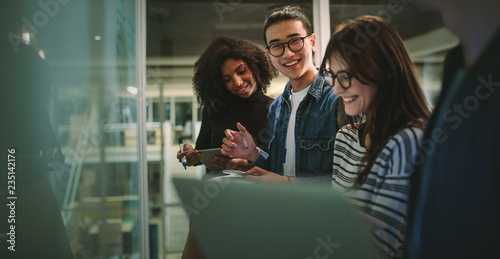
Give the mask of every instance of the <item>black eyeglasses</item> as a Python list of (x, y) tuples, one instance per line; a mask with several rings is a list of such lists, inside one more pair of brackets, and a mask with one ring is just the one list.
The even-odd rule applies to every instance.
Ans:
[(309, 35), (302, 37), (296, 37), (291, 39), (287, 42), (283, 43), (275, 43), (268, 46), (266, 48), (272, 56), (276, 57), (280, 57), (284, 53), (285, 49), (285, 44), (289, 46), (288, 47), (291, 51), (296, 52), (300, 51), (303, 48), (304, 44), (304, 39), (312, 35), (313, 34), (309, 34)]
[(337, 79), (337, 80), (342, 88), (346, 90), (351, 86), (351, 79), (352, 77), (350, 73), (346, 71), (340, 71), (336, 73), (338, 74), (333, 74), (329, 71), (325, 71), (324, 73), (326, 81), (332, 86), (334, 86), (334, 81), (336, 77)]

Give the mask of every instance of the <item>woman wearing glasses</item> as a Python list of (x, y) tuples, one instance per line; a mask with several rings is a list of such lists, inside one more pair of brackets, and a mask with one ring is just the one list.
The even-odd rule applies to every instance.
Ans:
[[(185, 156), (187, 161), (187, 165), (191, 166), (200, 164), (201, 153), (197, 150), (220, 147), (222, 140), (225, 136), (224, 131), (229, 128), (235, 129), (237, 122), (245, 123), (248, 127), (248, 131), (256, 137), (255, 142), (261, 149), (266, 147), (268, 139), (261, 137), (267, 133), (267, 123), (266, 116), (273, 99), (264, 94), (277, 73), (268, 58), (265, 51), (256, 44), (246, 40), (233, 37), (220, 36), (214, 39), (201, 55), (195, 64), (193, 83), (193, 88), (199, 102), (203, 107), (203, 114), (200, 132), (196, 142), (196, 150), (190, 144), (184, 144), (184, 152), (176, 154), (179, 161)], [(227, 159), (219, 157), (217, 165), (225, 169), (248, 169), (248, 164), (246, 160)]]
[[(339, 120), (347, 123), (337, 134), (334, 150), (332, 189), (345, 193), (356, 209), (360, 210), (372, 228), (373, 240), (384, 258), (402, 257), (411, 173), (416, 162), (424, 127), (430, 112), (427, 102), (414, 74), (413, 65), (400, 37), (394, 27), (381, 18), (372, 16), (363, 16), (344, 23), (342, 29), (333, 35), (328, 45), (321, 69), (332, 75), (334, 92), (342, 97)], [(369, 39), (361, 47), (359, 42), (360, 32)]]

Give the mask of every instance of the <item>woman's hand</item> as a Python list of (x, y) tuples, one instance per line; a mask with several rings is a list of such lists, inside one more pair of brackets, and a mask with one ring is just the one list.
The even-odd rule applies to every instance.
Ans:
[(188, 144), (184, 144), (183, 146), (184, 152), (180, 153), (180, 152), (177, 153), (177, 157), (180, 163), (181, 161), (182, 163), (182, 158), (185, 157), (186, 157), (186, 161), (188, 166), (192, 166), (198, 164), (200, 161), (201, 157), (201, 153), (197, 150), (195, 150), (192, 146)]
[(239, 123), (237, 125), (239, 131), (235, 131), (227, 129), (225, 131), (226, 136), (223, 140), (223, 144), (221, 146), (222, 150), (221, 151), (222, 153), (231, 157), (237, 158), (241, 158), (252, 161), (256, 160), (260, 152), (256, 145), (252, 136), (246, 129), (246, 128)]
[(279, 183), (288, 183), (288, 177), (279, 175), (275, 173), (268, 171), (258, 167), (253, 167), (251, 170), (247, 171), (247, 175), (244, 175), (244, 179), (247, 180), (255, 182)]

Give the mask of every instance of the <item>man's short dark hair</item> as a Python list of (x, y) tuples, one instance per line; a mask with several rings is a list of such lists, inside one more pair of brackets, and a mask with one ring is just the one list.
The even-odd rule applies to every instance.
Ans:
[(266, 36), (266, 32), (269, 27), (275, 24), (282, 22), (282, 21), (297, 20), (301, 21), (306, 31), (307, 35), (312, 34), (312, 27), (308, 17), (302, 12), (300, 6), (294, 6), (288, 5), (283, 7), (275, 9), (266, 19), (264, 22), (264, 31), (263, 35), (266, 47), (268, 45)]

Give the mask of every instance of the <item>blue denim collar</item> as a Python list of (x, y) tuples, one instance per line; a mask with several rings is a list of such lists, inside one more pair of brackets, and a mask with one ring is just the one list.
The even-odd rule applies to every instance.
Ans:
[[(310, 88), (309, 87), (308, 94), (310, 95), (316, 99), (318, 102), (321, 98), (323, 93), (323, 89), (325, 85), (325, 80), (323, 76), (320, 75), (322, 74), (318, 72), (315, 77)], [(283, 93), (283, 99), (285, 100), (289, 100), (291, 93), (292, 88), (290, 82), (290, 80), (285, 87), (285, 89)]]

